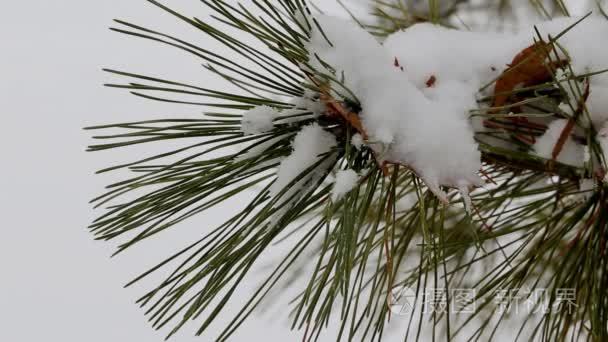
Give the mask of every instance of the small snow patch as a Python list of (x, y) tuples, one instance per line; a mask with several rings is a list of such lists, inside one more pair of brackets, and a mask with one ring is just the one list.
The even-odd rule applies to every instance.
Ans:
[(274, 128), (273, 120), (281, 114), (274, 108), (264, 105), (262, 106), (258, 106), (244, 113), (242, 118), (241, 129), (242, 132), (247, 135), (261, 134), (270, 131)]
[(356, 149), (361, 150), (364, 144), (364, 140), (362, 135), (358, 133), (351, 137), (351, 143)]
[[(534, 149), (537, 155), (546, 159), (552, 159), (553, 151), (558, 142), (563, 130), (569, 121), (565, 119), (559, 119), (550, 123), (548, 129), (543, 136), (538, 139), (534, 146)], [(578, 144), (569, 135), (560, 153), (557, 157), (556, 160), (561, 163), (579, 167), (582, 167), (584, 163), (584, 149), (582, 145)]]
[(359, 180), (359, 175), (355, 171), (348, 169), (350, 170), (341, 170), (337, 172), (335, 179), (335, 183), (332, 190), (331, 199), (335, 202), (342, 198), (346, 194), (350, 192), (357, 184)]
[(299, 178), (298, 182), (290, 188), (287, 195), (291, 194), (298, 189), (298, 187), (317, 176), (314, 172), (303, 176), (302, 173), (319, 161), (323, 156), (328, 153), (338, 145), (335, 136), (325, 130), (317, 124), (313, 124), (303, 128), (296, 136), (292, 144), (293, 152), (286, 158), (281, 163), (277, 171), (277, 178), (270, 191), (273, 196), (279, 195), (284, 188), (297, 178)]

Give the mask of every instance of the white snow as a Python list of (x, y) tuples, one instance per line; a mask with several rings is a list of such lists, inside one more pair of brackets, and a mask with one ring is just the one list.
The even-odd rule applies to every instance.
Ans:
[(404, 67), (407, 77), (420, 89), (425, 88), (427, 80), (433, 75), (437, 77), (438, 83), (445, 81), (457, 81), (465, 84), (469, 96), (473, 96), (483, 81), (489, 82), (500, 74), (518, 52), (532, 41), (532, 36), (521, 37), (511, 34), (471, 32), (450, 29), (428, 23), (416, 25), (404, 31), (398, 32), (388, 37), (384, 44), (385, 48), (398, 59), (399, 63)]
[[(425, 182), (429, 188), (443, 200), (447, 199), (439, 185), (454, 187), (461, 191), (466, 205), (470, 210), (469, 189), (482, 183), (477, 173), (481, 166), (480, 157), (468, 111), (479, 107), (475, 99), (481, 87), (495, 80), (521, 51), (533, 44), (537, 34), (534, 27), (528, 27), (517, 33), (495, 33), (458, 31), (430, 24), (419, 24), (391, 35), (382, 44), (355, 23), (328, 16), (317, 16), (317, 20), (322, 28), (324, 35), (315, 29), (308, 47), (310, 54), (310, 66), (321, 74), (335, 73), (337, 79), (342, 79), (347, 91), (334, 84), (336, 97), (351, 92), (363, 107), (360, 116), (369, 139), (369, 144), (380, 160), (404, 164), (414, 170)], [(608, 44), (597, 44), (597, 37), (608, 36), (608, 21), (600, 18), (587, 18), (559, 39), (559, 43), (566, 51), (559, 51), (560, 58), (570, 57), (574, 76), (608, 69)], [(592, 123), (599, 125), (608, 120), (608, 72), (590, 77), (590, 94), (588, 105)], [(559, 119), (549, 123), (549, 131), (533, 146), (537, 154), (549, 159), (566, 121)], [(557, 160), (570, 165), (581, 166), (584, 159), (583, 147), (569, 137)], [(545, 40), (556, 36), (579, 19), (563, 18), (538, 24), (537, 29)], [(570, 90), (570, 104), (576, 104), (580, 95)], [(354, 137), (351, 142), (357, 148), (361, 147), (362, 139)], [(324, 63), (329, 64), (334, 70), (325, 68)]]
[[(604, 85), (602, 79), (593, 81), (592, 77), (589, 86), (589, 94), (585, 106), (589, 115), (590, 122), (596, 127), (601, 127), (608, 119), (608, 85)], [(558, 70), (557, 75), (558, 79), (562, 80), (561, 85), (568, 95), (569, 99), (569, 103), (561, 103), (559, 107), (565, 114), (572, 115), (577, 108), (585, 91), (586, 85), (581, 82), (572, 80), (573, 75), (571, 73)], [(583, 127), (589, 127), (589, 122), (585, 120), (586, 115), (581, 123)]]
[(356, 149), (361, 150), (364, 144), (364, 139), (362, 135), (358, 133), (351, 137), (351, 143)]
[(280, 115), (279, 111), (269, 106), (264, 105), (262, 106), (258, 106), (244, 113), (242, 119), (242, 123), (241, 130), (244, 134), (249, 135), (259, 134), (267, 132), (272, 130), (274, 126), (273, 124), (273, 120)]
[(587, 101), (586, 106), (590, 116), (593, 123), (596, 127), (601, 127), (602, 124), (608, 120), (608, 85), (596, 84), (590, 86), (590, 92), (589, 97)]
[(303, 112), (311, 112), (314, 116), (318, 116), (325, 111), (325, 105), (318, 100), (314, 98), (312, 94), (307, 92), (303, 97), (295, 97), (289, 102), (294, 105), (294, 110), (299, 110)]
[(302, 97), (293, 97), (287, 102), (293, 106), (292, 108), (281, 111), (280, 118), (277, 119), (278, 122), (283, 124), (288, 123), (295, 123), (307, 119), (319, 117), (322, 113), (326, 111), (326, 105), (320, 101), (317, 94), (307, 89)]
[[(565, 48), (568, 56), (571, 60), (571, 65), (574, 75), (583, 75), (608, 69), (608, 44), (597, 44), (597, 37), (604, 37), (608, 35), (608, 20), (598, 17), (591, 17), (582, 21), (558, 40), (559, 44)], [(590, 93), (586, 105), (592, 123), (599, 128), (608, 118), (608, 73), (601, 73), (589, 77), (589, 85)], [(544, 23), (539, 26), (542, 32), (554, 36), (577, 21), (577, 18), (565, 18)], [(572, 81), (566, 82), (561, 83), (569, 95), (571, 104), (576, 107), (581, 94), (585, 87), (581, 82), (577, 85)], [(573, 76), (568, 72), (559, 72), (557, 76)], [(566, 55), (560, 51), (562, 58)], [(582, 123), (587, 127), (586, 121)]]
[[(394, 54), (412, 82), (430, 98), (439, 98), (444, 92), (441, 88), (442, 82), (456, 81), (460, 91), (466, 97), (474, 95), (478, 88), (494, 80), (506, 67), (519, 52), (533, 44), (533, 38), (538, 37), (533, 27), (522, 28), (519, 33), (472, 32), (453, 30), (426, 23), (416, 25), (402, 32), (396, 33), (389, 37), (384, 44), (385, 48)], [(608, 21), (603, 18), (591, 17), (582, 21), (559, 39), (559, 45), (567, 51), (559, 51), (560, 58), (566, 58), (566, 52), (571, 61), (571, 66), (575, 76), (608, 69), (608, 44), (597, 44), (597, 37), (608, 36)], [(591, 121), (595, 126), (601, 126), (608, 118), (608, 72), (590, 77), (590, 93), (587, 103)], [(578, 18), (561, 18), (536, 25), (543, 38), (548, 41), (549, 37), (555, 37), (580, 19)], [(582, 82), (566, 81), (573, 76), (569, 71), (558, 70), (558, 79), (564, 79), (562, 85), (570, 97), (570, 103), (576, 106), (584, 88)], [(437, 78), (436, 86), (426, 89), (426, 82), (432, 75)], [(564, 112), (572, 114), (572, 108), (565, 104), (560, 107)], [(454, 99), (458, 99), (458, 93), (454, 92)], [(433, 42), (432, 44), (420, 44), (426, 41)]]
[[(277, 178), (271, 187), (270, 191), (273, 196), (277, 196), (287, 186), (296, 179), (299, 180), (282, 196), (287, 199), (303, 184), (318, 176), (314, 172), (303, 177), (302, 173), (317, 163), (326, 154), (332, 152), (330, 151), (338, 145), (335, 136), (325, 130), (317, 124), (312, 124), (303, 128), (296, 136), (292, 144), (293, 152), (286, 158), (281, 163), (277, 171)], [(323, 169), (321, 165), (317, 170)]]
[[(553, 151), (568, 121), (567, 119), (557, 119), (550, 123), (548, 128), (544, 135), (539, 138), (534, 146), (535, 153), (544, 159), (552, 159)], [(559, 162), (573, 166), (582, 167), (584, 163), (584, 147), (573, 140), (571, 136), (569, 136), (564, 144), (562, 149), (556, 159)]]
[(341, 170), (336, 173), (334, 186), (333, 186), (331, 195), (332, 201), (336, 202), (341, 199), (344, 195), (348, 194), (357, 184), (360, 178), (358, 174), (353, 170), (349, 169), (347, 170)]
[(590, 163), (592, 160), (591, 152), (589, 146), (585, 145), (584, 147), (583, 145), (583, 152), (584, 154), (583, 163), (586, 164)]
[(417, 172), (433, 192), (446, 202), (447, 196), (440, 189), (440, 185), (448, 185), (462, 189), (482, 183), (477, 173), (481, 166), (480, 154), (473, 139), (473, 131), (467, 117), (468, 110), (474, 106), (474, 88), (468, 87), (469, 91), (464, 93), (456, 84), (446, 83), (447, 91), (431, 101), (408, 77), (407, 69), (403, 72), (394, 66), (394, 54), (389, 52), (364, 30), (356, 25), (334, 18), (321, 16), (317, 18), (325, 34), (334, 46), (329, 45), (321, 33), (315, 32), (310, 43), (311, 61), (316, 70), (323, 70), (322, 63), (315, 63), (315, 54), (335, 68), (337, 75), (344, 75), (345, 84), (358, 99), (362, 107), (361, 119), (371, 141), (378, 142), (372, 146), (381, 159), (407, 165)]

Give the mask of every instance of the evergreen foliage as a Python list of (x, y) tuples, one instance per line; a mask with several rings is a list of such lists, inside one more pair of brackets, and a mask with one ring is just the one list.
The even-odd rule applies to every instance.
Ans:
[[(172, 118), (89, 127), (103, 143), (90, 146), (91, 152), (163, 141), (184, 141), (183, 147), (99, 171), (131, 170), (133, 177), (109, 186), (106, 193), (94, 199), (95, 206), (108, 208), (90, 227), (98, 240), (120, 241), (118, 253), (230, 199), (252, 192), (256, 194), (238, 213), (213, 230), (201, 232), (201, 238), (132, 281), (129, 286), (156, 272), (165, 272), (169, 276), (139, 299), (156, 328), (169, 328), (169, 337), (192, 320), (201, 334), (231, 302), (240, 284), (262, 254), (278, 242), (289, 245), (289, 253), (276, 261), (265, 280), (217, 339), (226, 341), (242, 323), (283, 281), (302, 290), (290, 306), (293, 325), (308, 340), (320, 340), (326, 325), (338, 321), (336, 340), (379, 340), (388, 333), (394, 291), (404, 288), (416, 290), (418, 301), (408, 324), (393, 328), (407, 340), (493, 340), (508, 320), (522, 327), (509, 337), (515, 339), (608, 341), (608, 261), (606, 251), (608, 208), (607, 189), (592, 162), (580, 169), (532, 154), (530, 141), (521, 137), (539, 138), (545, 130), (512, 118), (511, 109), (520, 108), (517, 118), (552, 116), (574, 120), (578, 126), (585, 114), (584, 99), (586, 79), (601, 70), (571, 77), (568, 92), (554, 74), (550, 81), (508, 91), (520, 100), (497, 108), (491, 107), (496, 94), (479, 99), (487, 109), (472, 109), (471, 115), (481, 117), (496, 129), (477, 134), (484, 161), (482, 172), (489, 185), (472, 193), (474, 211), (467, 213), (458, 192), (449, 190), (450, 206), (440, 202), (406, 165), (378, 163), (373, 149), (351, 145), (352, 136), (363, 133), (355, 117), (362, 107), (341, 81), (344, 76), (313, 69), (306, 46), (313, 28), (322, 29), (312, 15), (319, 10), (307, 0), (250, 0), (249, 7), (235, 1), (201, 0), (213, 13), (210, 19), (191, 18), (156, 0), (147, 1), (225, 45), (225, 51), (213, 51), (150, 28), (117, 19), (113, 31), (183, 50), (210, 70), (241, 90), (234, 93), (118, 70), (105, 70), (126, 78), (126, 84), (109, 84), (150, 100), (197, 105), (206, 111), (199, 119)], [(344, 2), (344, 12), (380, 38), (422, 20), (451, 26), (468, 1), (451, 1), (447, 7), (434, 0), (419, 13), (414, 13), (398, 1), (375, 0), (373, 23), (355, 17)], [(280, 161), (291, 153), (292, 140), (303, 127), (316, 123), (336, 138), (337, 145), (275, 195), (271, 191)], [(560, 289), (576, 289), (576, 308), (517, 316), (501, 313), (495, 298), (499, 291), (517, 292), (523, 289), (546, 289), (549, 308), (560, 304)], [(475, 298), (469, 298), (470, 315), (424, 314), (420, 311), (424, 288), (445, 289), (448, 297), (453, 289), (476, 289)], [(241, 131), (241, 117), (246, 111), (264, 104), (280, 112), (271, 131), (248, 136)], [(330, 181), (337, 170), (353, 169), (362, 176), (352, 191), (332, 202)], [(601, 148), (595, 140), (597, 129), (591, 126), (584, 137), (596, 161), (604, 162)], [(560, 0), (550, 4), (534, 1), (542, 15), (569, 14)], [(304, 97), (326, 105), (328, 110), (320, 115), (297, 105), (297, 99)], [(508, 9), (508, 1), (495, 1), (483, 10), (501, 18)], [(558, 106), (568, 100), (578, 116), (569, 118)], [(594, 188), (580, 190), (582, 177), (596, 179)], [(556, 36), (545, 52), (551, 59), (560, 42)], [(226, 57), (227, 51), (247, 60), (248, 66)], [(518, 147), (512, 149), (498, 146), (491, 141), (505, 141)], [(251, 40), (236, 38), (227, 31), (236, 29)], [(533, 293), (520, 293), (519, 301), (532, 300)], [(573, 88), (580, 98), (568, 99)]]

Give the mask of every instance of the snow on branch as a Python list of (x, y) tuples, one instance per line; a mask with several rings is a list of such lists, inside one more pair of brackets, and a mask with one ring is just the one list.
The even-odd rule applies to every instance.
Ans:
[[(481, 154), (476, 142), (476, 132), (486, 129), (480, 120), (471, 120), (469, 112), (479, 107), (476, 97), (486, 85), (496, 82), (495, 105), (504, 105), (507, 98), (498, 93), (551, 80), (558, 68), (568, 65), (571, 76), (587, 74), (608, 68), (608, 46), (596, 44), (596, 37), (608, 34), (608, 24), (605, 20), (588, 18), (579, 23), (571, 18), (553, 20), (515, 34), (468, 32), (453, 30), (427, 23), (416, 25), (404, 31), (394, 33), (382, 43), (357, 24), (326, 16), (317, 16), (321, 30), (313, 28), (312, 37), (307, 47), (310, 53), (310, 65), (321, 75), (334, 74), (346, 91), (354, 96), (361, 108), (359, 115), (369, 147), (373, 149), (380, 163), (397, 163), (407, 166), (417, 173), (437, 196), (447, 202), (447, 196), (439, 187), (443, 185), (458, 188), (468, 202), (468, 189), (483, 184), (478, 174), (481, 167)], [(599, 73), (587, 78), (592, 90), (587, 95), (590, 124), (600, 125), (608, 119), (608, 74)], [(556, 144), (559, 134), (564, 128), (563, 120), (549, 123), (549, 130), (538, 141), (535, 149), (540, 156), (547, 157), (548, 144)], [(583, 147), (568, 136), (566, 147), (558, 160), (571, 164), (579, 164)], [(581, 95), (571, 91), (566, 98), (575, 113)], [(360, 148), (362, 141), (358, 136), (353, 142)], [(557, 60), (550, 63), (551, 54)], [(552, 39), (560, 35), (558, 43)]]

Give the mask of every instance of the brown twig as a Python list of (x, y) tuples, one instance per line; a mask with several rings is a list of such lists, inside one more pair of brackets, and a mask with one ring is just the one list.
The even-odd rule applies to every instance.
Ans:
[(575, 112), (574, 111), (573, 117), (568, 120), (568, 122), (562, 131), (558, 140), (552, 152), (552, 160), (555, 161), (561, 152), (566, 142), (574, 129), (576, 121), (583, 111), (584, 111), (585, 105), (590, 93), (590, 86), (588, 80), (586, 83), (585, 91), (582, 97), (578, 99), (577, 108)]
[(567, 64), (568, 60), (561, 60), (547, 63), (546, 60), (548, 56), (548, 49), (551, 44), (543, 42), (538, 42), (525, 49), (515, 56), (511, 63), (496, 82), (494, 91), (495, 95), (493, 102), (492, 107), (501, 107), (506, 103), (510, 96), (510, 92), (517, 87), (521, 85), (527, 87), (546, 82), (552, 79), (553, 72), (557, 69)]

